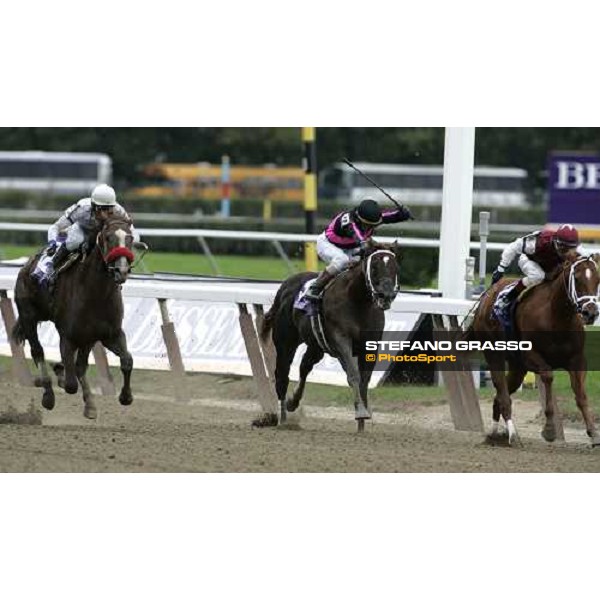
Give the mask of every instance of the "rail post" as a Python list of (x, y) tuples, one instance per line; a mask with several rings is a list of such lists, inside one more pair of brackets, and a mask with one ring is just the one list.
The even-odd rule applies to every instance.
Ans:
[(225, 218), (229, 218), (231, 213), (230, 200), (230, 159), (228, 155), (223, 155), (222, 158), (221, 181), (222, 189), (221, 216)]
[(26, 361), (23, 347), (12, 339), (11, 333), (16, 321), (12, 301), (8, 297), (6, 290), (0, 290), (0, 308), (10, 346), (13, 359), (11, 363), (13, 374), (20, 384), (26, 386), (33, 386), (33, 378), (30, 372)]
[(489, 233), (489, 227), (490, 213), (487, 211), (481, 211), (479, 214), (479, 230), (480, 244), (479, 267), (479, 293), (482, 294), (486, 288), (487, 254), (487, 245)]
[(187, 391), (182, 383), (185, 381), (185, 372), (178, 340), (175, 329), (174, 324), (170, 319), (167, 304), (167, 299), (158, 299), (163, 324), (161, 328), (163, 338), (167, 352), (170, 368), (173, 375), (176, 380), (175, 393), (177, 400), (182, 401), (186, 400)]
[[(302, 127), (302, 138), (304, 145), (304, 151), (303, 166), (305, 174), (304, 181), (304, 204), (306, 223), (306, 234), (314, 234), (316, 226), (317, 194), (316, 172), (317, 170), (316, 160), (315, 127)], [(305, 259), (307, 271), (318, 271), (318, 260), (316, 250), (315, 242), (305, 242)]]
[[(269, 376), (269, 372), (272, 367), (272, 362), (273, 358), (269, 353), (263, 358), (260, 339), (251, 316), (245, 303), (238, 303), (239, 315), (239, 323), (254, 380), (257, 386), (259, 402), (263, 411), (270, 414), (278, 414), (278, 405)], [(260, 323), (262, 323), (262, 314), (258, 315)]]
[(465, 282), (465, 298), (468, 300), (472, 299), (474, 287), (475, 269), (475, 258), (470, 256), (466, 259)]

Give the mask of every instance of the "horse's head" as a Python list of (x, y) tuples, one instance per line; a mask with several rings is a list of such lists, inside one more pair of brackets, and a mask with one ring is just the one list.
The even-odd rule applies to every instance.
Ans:
[(598, 316), (599, 310), (597, 305), (600, 281), (600, 275), (598, 271), (598, 263), (600, 259), (600, 255), (597, 254), (589, 256), (573, 256), (568, 260), (565, 271), (568, 273), (568, 282), (567, 286), (569, 297), (575, 306), (578, 313), (580, 313), (586, 325), (592, 324)]
[(367, 286), (373, 301), (380, 309), (385, 310), (389, 309), (399, 290), (398, 275), (398, 259), (399, 251), (397, 241), (392, 244), (382, 244), (372, 243), (365, 251), (363, 257), (362, 266)]
[(102, 227), (98, 235), (97, 242), (99, 248), (104, 262), (108, 269), (109, 273), (113, 274), (115, 283), (120, 284), (124, 283), (131, 270), (131, 264), (134, 259), (134, 255), (132, 251), (133, 237), (131, 230), (131, 222), (121, 217), (110, 217), (102, 223)]

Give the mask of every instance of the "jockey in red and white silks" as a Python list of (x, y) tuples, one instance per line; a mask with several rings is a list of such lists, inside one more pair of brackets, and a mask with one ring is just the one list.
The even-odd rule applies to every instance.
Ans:
[(312, 301), (318, 299), (327, 283), (345, 268), (349, 263), (360, 260), (358, 254), (372, 236), (376, 226), (383, 224), (402, 222), (413, 218), (409, 209), (405, 207), (391, 210), (382, 211), (376, 201), (368, 199), (362, 202), (357, 208), (340, 213), (332, 220), (326, 229), (317, 239), (317, 253), (322, 260), (327, 263), (327, 267), (311, 285), (304, 296)]
[(579, 244), (579, 236), (576, 228), (568, 224), (559, 227), (556, 232), (548, 230), (538, 231), (517, 239), (506, 247), (503, 253), (499, 264), (492, 276), (493, 285), (502, 278), (504, 273), (518, 255), (518, 265), (525, 276), (515, 284), (506, 288), (500, 293), (496, 302), (496, 308), (500, 311), (505, 311), (524, 289), (540, 284), (545, 278), (546, 274), (550, 273), (563, 263), (567, 253), (578, 248)]

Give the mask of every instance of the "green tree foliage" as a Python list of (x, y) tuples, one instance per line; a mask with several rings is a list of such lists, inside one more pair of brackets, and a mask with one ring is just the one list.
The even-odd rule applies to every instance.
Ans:
[[(230, 155), (232, 162), (239, 164), (262, 164), (299, 165), (303, 156), (299, 128), (264, 128), (0, 128), (0, 150), (40, 150), (106, 152), (113, 158), (116, 180), (122, 182), (135, 182), (139, 177), (139, 165), (158, 160), (181, 162), (219, 162), (223, 154)], [(397, 163), (442, 164), (444, 155), (444, 128), (379, 128), (349, 127), (345, 128), (318, 128), (317, 133), (318, 162), (321, 167), (347, 156), (350, 160)], [(477, 128), (476, 163), (483, 165), (514, 166), (526, 169), (536, 184), (540, 184), (549, 151), (558, 150), (597, 151), (600, 147), (600, 131), (596, 128)]]

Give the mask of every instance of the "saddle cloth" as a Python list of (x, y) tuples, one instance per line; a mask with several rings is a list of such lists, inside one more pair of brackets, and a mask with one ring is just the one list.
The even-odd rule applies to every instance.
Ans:
[(316, 278), (316, 276), (305, 282), (295, 298), (293, 308), (297, 309), (307, 313), (312, 311), (313, 303), (304, 297), (308, 289), (311, 284)]

